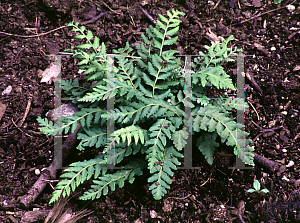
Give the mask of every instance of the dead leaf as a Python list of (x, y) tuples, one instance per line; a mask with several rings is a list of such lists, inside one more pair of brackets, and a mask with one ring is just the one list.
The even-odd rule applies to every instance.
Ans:
[(60, 67), (56, 65), (54, 64), (56, 63), (51, 63), (49, 67), (42, 73), (40, 74), (42, 77), (41, 83), (44, 82), (48, 83), (46, 84), (51, 84), (59, 74), (60, 72)]
[(221, 36), (218, 36), (209, 29), (209, 32), (206, 33), (207, 37), (212, 41), (215, 42), (223, 42), (224, 40), (225, 39)]
[(2, 118), (2, 117), (4, 114), (6, 110), (7, 106), (6, 104), (2, 104), (0, 101), (0, 122)]

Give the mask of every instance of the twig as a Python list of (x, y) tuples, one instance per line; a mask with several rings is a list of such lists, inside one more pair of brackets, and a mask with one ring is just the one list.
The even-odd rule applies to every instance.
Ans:
[(23, 124), (29, 112), (31, 105), (32, 98), (29, 98), (26, 108), (25, 113), (21, 121), (19, 122), (18, 127), (21, 127)]
[(175, 199), (180, 200), (185, 199), (191, 196), (191, 194), (186, 195), (188, 196), (182, 197), (169, 197), (165, 199)]
[(211, 179), (212, 173), (210, 173), (210, 175), (206, 181), (202, 184), (199, 186), (202, 187)]
[(267, 132), (270, 132), (280, 128), (282, 128), (282, 126), (276, 127), (269, 129), (264, 129), (254, 122), (252, 120), (252, 123), (258, 127), (260, 129), (261, 133), (260, 133), (251, 141), (254, 141), (263, 134)]
[(259, 115), (257, 111), (252, 104), (248, 98), (247, 100), (250, 105), (251, 105), (255, 112), (257, 116), (258, 120), (260, 120), (260, 119)]
[[(57, 169), (55, 169), (56, 165), (54, 161), (53, 161), (51, 165), (47, 169), (43, 171), (39, 178), (32, 187), (26, 194), (22, 196), (18, 199), (22, 205), (26, 208), (30, 208), (29, 207), (43, 190), (46, 186), (47, 185), (47, 181), (56, 177), (56, 175)], [(77, 138), (76, 135), (80, 128), (81, 128), (81, 124), (79, 123), (74, 133), (70, 134), (64, 143), (61, 149), (62, 149), (62, 161), (64, 161), (66, 157), (70, 154), (71, 150), (75, 147)]]
[(249, 72), (245, 72), (245, 74), (248, 79), (252, 84), (255, 88), (256, 89), (261, 93), (262, 93), (262, 89), (260, 87), (256, 82), (252, 76), (251, 76)]
[(16, 128), (17, 128), (23, 133), (29, 137), (33, 138), (31, 137), (34, 137), (28, 134), (23, 131), (22, 130), (21, 128), (17, 126), (12, 117), (12, 121)]
[(107, 12), (101, 13), (97, 16), (87, 21), (79, 23), (82, 25), (86, 25), (92, 23), (93, 23), (99, 19), (101, 17), (102, 17), (107, 14), (112, 12), (113, 11), (109, 11)]
[[(239, 25), (254, 19), (261, 16), (275, 11), (285, 8), (287, 6), (282, 6), (282, 7), (268, 11), (257, 15), (252, 17), (252, 18), (246, 20), (238, 23), (232, 25)], [(297, 1), (295, 0), (291, 3), (289, 4), (292, 4)]]
[(8, 35), (9, 36), (13, 36), (25, 38), (30, 38), (37, 37), (49, 34), (52, 32), (54, 32), (61, 29), (66, 28), (66, 26), (61, 26), (61, 27), (51, 30), (45, 33), (43, 33), (36, 35), (27, 36), (15, 34), (8, 33), (0, 31), (0, 34)]
[(11, 68), (13, 65), (13, 63), (17, 58), (21, 51), (22, 51), (27, 48), (25, 47), (20, 50), (19, 51), (14, 57), (11, 61), (10, 64)]
[(132, 16), (130, 15), (132, 22), (134, 26), (135, 28), (136, 26), (136, 25), (134, 21)]
[(244, 215), (245, 209), (245, 202), (242, 200), (241, 200), (238, 205), (238, 216), (241, 222), (241, 223), (245, 223), (245, 221), (244, 221), (242, 216)]
[(140, 7), (145, 16), (155, 25), (156, 25), (156, 22), (151, 15), (149, 15), (147, 11), (146, 11), (141, 7)]
[[(107, 7), (110, 11), (112, 11), (117, 14), (122, 14), (120, 13), (119, 13), (109, 7), (105, 2), (101, 1), (101, 3)], [(95, 4), (99, 6), (96, 2)], [(117, 11), (118, 11), (118, 10), (117, 9)]]
[(252, 121), (252, 123), (258, 127), (263, 133), (268, 132), (270, 132), (283, 127), (284, 126), (280, 126), (269, 129), (265, 129), (259, 126), (259, 125)]
[[(141, 7), (140, 7), (142, 11), (149, 20), (155, 25), (156, 25), (156, 22), (151, 15), (149, 15), (147, 11), (146, 11)], [(170, 36), (166, 36), (167, 39), (171, 39), (171, 37)]]
[(216, 9), (216, 8), (219, 4), (221, 0), (218, 0), (218, 1), (214, 7), (213, 6), (213, 10)]
[(300, 134), (300, 132), (294, 137), (294, 141), (299, 138)]

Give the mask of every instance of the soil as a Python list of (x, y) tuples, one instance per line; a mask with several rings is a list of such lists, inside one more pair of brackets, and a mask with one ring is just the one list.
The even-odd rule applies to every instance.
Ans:
[[(140, 9), (140, 4), (156, 20), (159, 14), (166, 15), (166, 10), (177, 9), (186, 13), (180, 26), (178, 50), (184, 55), (194, 55), (205, 50), (204, 45), (211, 45), (207, 31), (226, 38), (230, 35), (234, 35), (235, 39), (230, 45), (242, 48), (245, 55), (245, 73), (251, 75), (257, 85), (245, 78), (245, 97), (250, 106), (245, 112), (245, 130), (250, 133), (255, 152), (286, 167), (285, 171), (269, 172), (257, 165), (249, 169), (228, 169), (233, 165), (230, 159), (217, 153), (212, 167), (207, 163), (198, 150), (193, 151), (193, 166), (201, 167), (201, 170), (177, 170), (169, 193), (161, 200), (155, 201), (148, 189), (146, 176), (138, 178), (132, 185), (129, 184), (94, 201), (85, 202), (77, 200), (88, 184), (78, 189), (67, 205), (75, 212), (83, 208), (94, 212), (77, 222), (300, 222), (300, 106), (299, 102), (300, 96), (300, 3), (296, 1), (284, 0), (280, 6), (266, 0), (215, 1), (167, 0), (146, 1), (110, 0), (105, 3), (101, 1), (34, 1), (1, 1), (0, 6), (0, 75), (0, 94), (11, 85), (11, 92), (0, 96), (0, 182), (0, 222), (19, 222), (26, 212), (33, 210), (49, 210), (53, 207), (48, 205), (55, 183), (50, 183), (28, 210), (19, 206), (17, 200), (28, 191), (39, 177), (37, 170), (41, 170), (51, 164), (53, 156), (53, 138), (41, 133), (36, 120), (37, 116), (44, 117), (49, 110), (54, 108), (54, 85), (42, 82), (37, 70), (45, 70), (50, 64), (49, 56), (78, 45), (79, 41), (73, 39), (74, 33), (68, 28), (61, 28), (43, 35), (42, 34), (60, 27), (74, 20), (87, 21), (99, 13), (114, 10), (119, 10), (105, 15), (97, 20), (86, 25), (106, 46), (108, 52), (125, 46), (126, 41), (132, 44), (140, 39), (140, 34), (152, 23)], [(69, 57), (62, 57), (62, 79), (81, 78), (73, 58)], [(267, 188), (271, 193), (247, 193), (248, 188), (253, 188), (254, 179), (259, 180), (262, 188)], [(73, 158), (66, 160), (66, 165), (77, 160), (88, 158), (78, 151), (74, 151)], [(235, 79), (236, 65), (226, 64), (226, 71)], [(291, 3), (296, 9), (290, 12), (285, 6)]]

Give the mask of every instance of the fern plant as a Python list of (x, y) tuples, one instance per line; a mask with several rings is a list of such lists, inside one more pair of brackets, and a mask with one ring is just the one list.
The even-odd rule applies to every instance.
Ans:
[[(46, 134), (53, 135), (60, 133), (74, 132), (79, 122), (82, 127), (77, 136), (80, 142), (76, 149), (83, 150), (89, 147), (96, 147), (102, 154), (93, 159), (72, 163), (60, 177), (64, 179), (57, 184), (50, 203), (57, 201), (60, 196), (67, 196), (86, 180), (93, 179), (91, 188), (80, 197), (84, 200), (99, 198), (102, 194), (107, 195), (109, 190), (114, 191), (117, 184), (121, 189), (127, 179), (132, 184), (136, 176), (142, 175), (144, 171), (151, 171), (147, 182), (152, 183), (149, 189), (157, 200), (162, 198), (170, 187), (172, 174), (181, 164), (178, 159), (183, 157), (182, 152), (189, 134), (198, 140), (194, 144), (204, 155), (209, 164), (213, 163), (214, 149), (219, 146), (218, 140), (232, 147), (235, 153), (247, 164), (253, 165), (253, 148), (247, 145), (252, 141), (243, 137), (249, 134), (239, 129), (244, 126), (236, 122), (234, 118), (229, 118), (232, 108), (244, 108), (244, 102), (237, 99), (224, 98), (216, 101), (206, 97), (205, 87), (209, 85), (221, 89), (235, 89), (230, 76), (226, 74), (222, 66), (223, 62), (235, 61), (229, 56), (237, 56), (238, 49), (227, 48), (228, 42), (233, 39), (233, 35), (221, 43), (213, 43), (207, 50), (207, 54), (201, 52), (192, 64), (192, 94), (185, 89), (184, 69), (182, 68), (180, 58), (174, 54), (180, 53), (172, 48), (178, 38), (175, 34), (179, 31), (180, 17), (185, 15), (181, 11), (174, 10), (166, 13), (168, 17), (160, 15), (156, 27), (151, 26), (146, 29), (146, 34), (141, 34), (142, 42), (132, 49), (127, 42), (125, 48), (114, 50), (113, 55), (106, 52), (105, 44), (100, 42), (98, 37), (93, 35), (91, 31), (85, 32), (85, 27), (71, 22), (68, 26), (73, 27), (72, 31), (79, 33), (75, 38), (87, 41), (75, 50), (71, 50), (80, 61), (77, 65), (84, 69), (85, 81), (94, 81), (92, 87), (80, 86), (77, 79), (62, 81), (62, 88), (69, 96), (79, 98), (73, 101), (81, 110), (70, 117), (63, 117), (61, 127), (39, 116), (37, 120), (41, 126), (40, 130)], [(185, 106), (192, 107), (192, 112), (190, 116), (191, 129), (184, 127)], [(126, 156), (132, 157), (131, 161), (122, 165), (122, 169), (108, 170), (109, 164), (120, 164)], [(114, 119), (114, 130), (113, 134), (108, 134), (106, 123), (109, 119)], [(114, 110), (106, 110), (106, 101), (115, 96)], [(114, 79), (108, 77), (108, 72), (113, 72)], [(111, 68), (112, 61), (116, 59), (116, 66)]]

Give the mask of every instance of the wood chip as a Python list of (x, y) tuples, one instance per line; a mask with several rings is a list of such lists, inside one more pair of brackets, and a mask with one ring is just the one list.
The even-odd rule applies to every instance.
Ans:
[(0, 101), (0, 122), (2, 118), (2, 117), (4, 114), (6, 110), (7, 106), (8, 105), (2, 104)]

